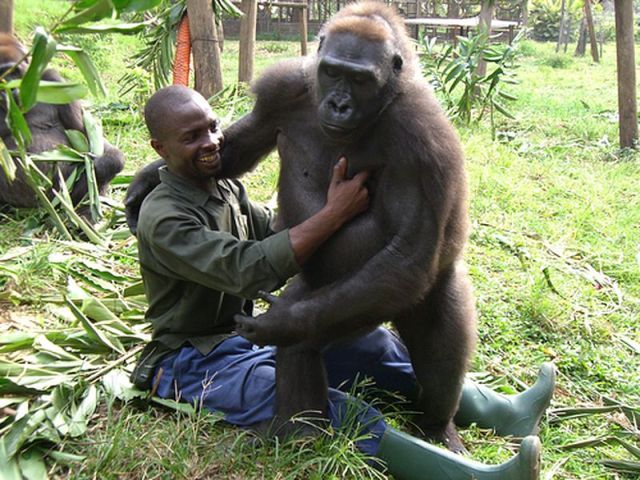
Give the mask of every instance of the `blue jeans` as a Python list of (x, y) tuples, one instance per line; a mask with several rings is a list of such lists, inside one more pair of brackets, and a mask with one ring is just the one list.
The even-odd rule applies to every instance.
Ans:
[[(202, 355), (193, 346), (186, 346), (164, 358), (158, 367), (163, 369), (158, 382), (157, 395), (163, 398), (173, 398), (200, 405), (213, 412), (223, 413), (226, 422), (243, 427), (248, 427), (273, 418), (275, 410), (275, 347), (257, 347), (241, 337), (235, 336), (225, 340), (207, 355)], [(342, 423), (348, 398), (344, 391), (349, 389), (356, 378), (371, 377), (378, 388), (398, 392), (407, 397), (414, 395), (416, 390), (416, 381), (406, 348), (394, 335), (380, 326), (371, 333), (351, 340), (334, 343), (323, 352), (329, 382), (328, 403), (328, 414), (332, 427), (339, 428)], [(376, 455), (382, 434), (386, 428), (379, 411), (361, 401), (362, 406), (359, 421), (367, 438), (358, 442), (358, 447), (367, 455)]]

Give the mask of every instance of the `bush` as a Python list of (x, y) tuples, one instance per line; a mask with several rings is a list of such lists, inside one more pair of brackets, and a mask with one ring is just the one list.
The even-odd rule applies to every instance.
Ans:
[[(532, 30), (533, 38), (540, 41), (557, 41), (559, 33), (561, 10), (561, 0), (532, 0), (529, 21)], [(569, 21), (569, 38), (572, 39), (579, 28), (581, 17), (582, 19), (582, 1), (572, 0), (566, 0), (566, 13), (565, 21)]]

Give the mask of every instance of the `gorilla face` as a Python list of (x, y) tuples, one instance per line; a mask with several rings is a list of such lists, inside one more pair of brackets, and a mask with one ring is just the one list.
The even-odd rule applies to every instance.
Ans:
[(322, 130), (329, 138), (339, 141), (350, 141), (361, 135), (390, 101), (391, 87), (395, 80), (395, 73), (402, 66), (398, 56), (393, 54), (387, 42), (369, 40), (348, 32), (330, 33), (322, 42), (319, 52), (317, 82), (320, 99), (318, 110), (318, 117)]

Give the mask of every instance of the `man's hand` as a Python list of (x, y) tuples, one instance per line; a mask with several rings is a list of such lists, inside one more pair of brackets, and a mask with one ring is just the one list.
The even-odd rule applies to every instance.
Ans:
[(334, 168), (330, 185), (328, 190), (326, 207), (336, 219), (342, 219), (342, 223), (344, 223), (356, 215), (366, 210), (369, 205), (369, 196), (365, 183), (369, 175), (367, 171), (360, 172), (351, 179), (346, 179), (347, 169), (347, 161), (345, 157), (341, 157)]
[(327, 196), (327, 203), (320, 211), (302, 223), (290, 229), (289, 233), (291, 244), (298, 265), (303, 265), (306, 261), (317, 249), (323, 243), (345, 223), (356, 215), (366, 210), (369, 204), (369, 197), (365, 182), (368, 177), (368, 172), (360, 172), (351, 179), (346, 179), (347, 165), (347, 160), (342, 156), (334, 168)]

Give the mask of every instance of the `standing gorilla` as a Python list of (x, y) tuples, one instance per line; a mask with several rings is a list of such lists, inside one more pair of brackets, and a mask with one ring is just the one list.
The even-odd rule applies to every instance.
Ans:
[[(82, 108), (79, 102), (75, 101), (68, 104), (59, 105), (38, 103), (26, 113), (25, 118), (33, 137), (26, 150), (32, 153), (40, 153), (54, 148), (58, 145), (70, 145), (64, 130), (78, 130), (86, 135), (82, 114)], [(15, 181), (11, 183), (0, 168), (0, 207), (7, 205), (18, 207), (37, 207), (38, 203), (36, 196), (25, 181), (23, 169), (18, 169)], [(0, 76), (12, 68), (15, 68), (5, 79), (6, 81), (24, 76), (27, 67), (24, 62), (18, 64), (25, 54), (23, 46), (11, 35), (0, 32)], [(117, 149), (105, 141), (103, 155), (94, 159), (94, 169), (100, 192), (103, 195), (109, 183), (124, 167), (123, 154)], [(6, 122), (7, 109), (4, 98), (0, 95), (0, 136), (8, 149), (16, 149), (16, 143)], [(87, 193), (87, 183), (85, 173), (75, 183), (71, 196), (74, 204), (79, 203)], [(63, 82), (60, 76), (54, 69), (46, 69), (41, 80), (59, 82)], [(76, 167), (74, 163), (56, 163), (60, 168), (63, 177), (67, 178)], [(46, 174), (53, 173), (53, 163), (38, 162), (38, 167)], [(56, 177), (53, 185), (57, 184)]]
[[(371, 172), (368, 183), (372, 207), (349, 223), (321, 247), (278, 299), (273, 299), (268, 312), (256, 318), (236, 316), (238, 333), (254, 343), (277, 345), (277, 417), (286, 432), (291, 426), (286, 420), (303, 411), (327, 412), (327, 380), (320, 350), (336, 338), (361, 334), (386, 321), (393, 322), (408, 349), (421, 390), (417, 407), (422, 413), (417, 423), (429, 438), (443, 441), (454, 452), (464, 449), (451, 419), (456, 412), (466, 367), (475, 342), (475, 313), (470, 284), (460, 258), (467, 235), (466, 181), (459, 139), (419, 73), (418, 60), (399, 16), (379, 2), (354, 3), (339, 11), (322, 29), (317, 56), (283, 62), (272, 67), (255, 83), (256, 104), (254, 110), (226, 130), (223, 154), (223, 176), (234, 177), (247, 172), (277, 146), (281, 161), (279, 188), (279, 222), (286, 228), (308, 219), (324, 205), (333, 166), (339, 157), (346, 156), (351, 175), (363, 170)], [(135, 224), (136, 207), (154, 179), (155, 164), (144, 169), (128, 193), (129, 218)]]

